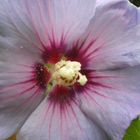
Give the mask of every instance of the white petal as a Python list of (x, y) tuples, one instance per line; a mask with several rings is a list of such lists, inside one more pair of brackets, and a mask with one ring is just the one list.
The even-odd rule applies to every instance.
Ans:
[(130, 124), (132, 120), (136, 118), (140, 113), (140, 93), (139, 95), (140, 87), (140, 81), (139, 83), (140, 75), (140, 67), (136, 67), (134, 68), (121, 70), (111, 71), (107, 71), (94, 73), (94, 71), (92, 75), (93, 77), (92, 82), (93, 80), (94, 84), (89, 85), (81, 97), (82, 102), (81, 109), (85, 112), (88, 117), (97, 122), (100, 126), (100, 127), (104, 129), (113, 140), (121, 140), (123, 136), (125, 133), (125, 131)]
[(99, 140), (108, 140), (108, 138), (103, 131), (99, 128), (87, 118), (84, 115), (80, 110), (78, 106), (73, 101), (66, 104), (61, 108), (59, 103), (52, 102), (48, 101), (45, 99), (41, 104), (34, 112), (26, 122), (24, 125), (21, 129), (17, 137), (18, 140), (25, 140), (29, 139), (40, 140), (86, 140), (94, 140), (92, 139)]

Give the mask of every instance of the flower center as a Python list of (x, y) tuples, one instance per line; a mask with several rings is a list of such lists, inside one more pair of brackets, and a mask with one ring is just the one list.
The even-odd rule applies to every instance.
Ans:
[(53, 87), (57, 85), (67, 87), (73, 86), (75, 83), (79, 83), (82, 87), (83, 86), (87, 83), (87, 79), (86, 76), (81, 74), (80, 72), (81, 68), (81, 64), (79, 62), (75, 61), (70, 61), (62, 60), (58, 62), (55, 65), (51, 64), (49, 64), (45, 65), (45, 66), (50, 73), (51, 73), (51, 77), (47, 85), (47, 92), (48, 94), (51, 90), (52, 92)]
[(86, 76), (81, 74), (80, 72), (81, 68), (81, 64), (79, 62), (73, 61), (68, 61), (62, 60), (60, 61), (55, 64), (54, 71), (52, 75), (52, 79), (59, 85), (66, 86), (71, 86), (75, 84), (77, 81), (81, 86), (82, 84), (82, 86), (86, 84), (87, 80)]

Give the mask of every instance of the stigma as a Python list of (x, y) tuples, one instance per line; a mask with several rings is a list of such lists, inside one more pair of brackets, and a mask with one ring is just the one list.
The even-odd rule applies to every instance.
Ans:
[(63, 86), (64, 86), (68, 87), (74, 85), (75, 83), (79, 83), (82, 86), (84, 86), (87, 82), (88, 81), (86, 76), (81, 74), (80, 72), (81, 68), (81, 64), (79, 62), (75, 61), (70, 61), (62, 60), (58, 62), (54, 65), (54, 69), (52, 73), (52, 80), (50, 81), (54, 81), (52, 82), (58, 85)]

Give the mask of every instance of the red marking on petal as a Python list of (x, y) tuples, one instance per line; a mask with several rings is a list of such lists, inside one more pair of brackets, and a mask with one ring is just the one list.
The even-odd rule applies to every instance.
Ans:
[(74, 117), (73, 117), (76, 121), (78, 126), (82, 133), (82, 129), (80, 125), (79, 121), (75, 112), (73, 108), (72, 104), (68, 103), (70, 104), (68, 104), (71, 109), (72, 113)]
[(37, 84), (42, 88), (46, 88), (46, 86), (50, 78), (50, 74), (47, 70), (43, 65), (38, 63), (37, 65), (36, 63), (35, 70), (35, 76), (34, 74)]
[(73, 97), (74, 99), (75, 94), (72, 88), (60, 86), (56, 85), (58, 86), (55, 86), (53, 90), (50, 94), (50, 98), (49, 96), (50, 101), (60, 104), (60, 105), (63, 109), (63, 105), (70, 101), (72, 101)]
[[(31, 22), (32, 26), (34, 29), (35, 34), (37, 38), (41, 44), (43, 49), (42, 50), (43, 52), (46, 48), (46, 44), (43, 43), (45, 42), (43, 42), (39, 33), (34, 22), (32, 14), (30, 10), (30, 8), (26, 0), (25, 4), (29, 15), (29, 19), (31, 19)], [(47, 36), (47, 31), (46, 33), (46, 38)]]
[[(76, 42), (72, 44), (72, 48), (71, 46), (67, 51), (65, 55), (67, 59), (73, 61), (77, 61), (81, 63), (82, 67), (82, 69), (87, 66), (88, 62), (88, 57), (85, 57), (85, 53), (88, 49), (88, 46), (86, 49), (86, 46), (84, 51), (83, 48), (86, 42), (86, 39), (82, 41), (81, 40), (77, 40)], [(89, 45), (90, 46), (92, 43), (89, 44)]]
[(112, 99), (110, 97), (100, 93), (95, 89), (94, 88), (86, 87), (86, 89), (90, 91), (91, 94), (95, 94), (96, 97), (96, 95), (106, 98), (110, 99), (108, 98)]
[(35, 83), (35, 79), (33, 79), (35, 78), (23, 81), (17, 83), (9, 84), (11, 85), (6, 85), (0, 88), (0, 93), (10, 90), (12, 90), (14, 88), (18, 87), (20, 85), (33, 84)]
[[(33, 42), (27, 37), (25, 37), (27, 36), (23, 34), (18, 27), (13, 21), (12, 19), (11, 21), (15, 28), (17, 32), (20, 32), (18, 33), (22, 35), (22, 39), (23, 38), (29, 42), (31, 43), (32, 47), (36, 47), (35, 48), (37, 47), (42, 53), (44, 51), (42, 49), (37, 46), (39, 45), (37, 45)], [(22, 20), (21, 15), (19, 15), (19, 13), (17, 9), (18, 8), (14, 8), (15, 6), (14, 7), (13, 5), (14, 10), (18, 16), (18, 18), (20, 18), (22, 22)], [(9, 3), (12, 5), (14, 3)], [(25, 25), (26, 27), (27, 25), (23, 22)]]
[(44, 54), (43, 52), (43, 56), (42, 56), (44, 61), (46, 62), (44, 63), (50, 63), (54, 64), (58, 62), (58, 60), (59, 62), (63, 55), (61, 54), (63, 53), (61, 53), (57, 50), (46, 50)]
[(17, 65), (22, 66), (27, 68), (25, 69), (29, 68), (32, 69), (30, 68), (34, 68), (34, 66), (25, 64), (20, 64), (14, 63), (14, 65)]
[(41, 89), (39, 88), (37, 88), (33, 94), (26, 99), (28, 100), (26, 100), (19, 105), (22, 106), (27, 103), (35, 97), (38, 96), (39, 92), (40, 94)]
[[(44, 116), (42, 116), (43, 118), (41, 123), (41, 127), (42, 126), (46, 120), (47, 116), (47, 115), (51, 109), (51, 105), (52, 105), (49, 101), (48, 103), (48, 107), (47, 105), (46, 109), (44, 113)], [(39, 123), (39, 125), (40, 125), (40, 124)]]
[(99, 82), (95, 82), (93, 78), (93, 81), (90, 81), (86, 84), (90, 85), (89, 84), (96, 87), (100, 87), (112, 89), (115, 88), (113, 86), (105, 84)]
[(24, 102), (22, 102), (16, 107), (12, 109), (15, 113), (21, 112), (20, 111), (22, 110), (23, 112), (23, 109), (29, 109), (30, 106), (28, 105), (32, 105), (32, 102), (35, 103), (34, 101), (38, 98), (41, 98), (38, 96), (40, 96), (42, 89), (38, 88), (35, 88), (37, 89), (33, 89), (36, 91), (32, 92), (32, 95), (31, 93), (29, 97), (25, 97), (27, 98), (22, 101)]
[[(2, 100), (0, 101), (2, 102), (14, 100), (17, 100), (17, 98), (22, 96), (26, 96), (26, 94), (30, 94), (30, 91), (36, 87), (38, 85), (35, 84), (31, 86), (28, 87), (30, 88), (25, 89), (22, 91), (13, 95), (10, 95), (4, 96)], [(18, 87), (17, 86), (17, 88), (18, 88)]]
[[(92, 95), (91, 97), (91, 93), (90, 95), (86, 90), (83, 96), (84, 98), (84, 99), (88, 100), (88, 102), (94, 101), (92, 102), (95, 103), (100, 109), (105, 110), (104, 107), (101, 106), (96, 100)], [(90, 99), (90, 100), (89, 101), (89, 99)]]
[[(50, 137), (51, 132), (51, 128), (53, 119), (53, 117), (55, 110), (55, 106), (56, 108), (55, 104), (52, 104), (51, 116), (50, 119), (48, 129), (49, 127), (49, 140), (51, 140), (51, 135)], [(56, 116), (55, 115), (55, 117), (56, 117)]]
[(90, 41), (87, 45), (83, 46), (83, 49), (82, 47), (80, 51), (82, 51), (82, 53), (86, 53), (91, 47), (93, 47), (94, 44), (96, 40), (97, 39)]
[(116, 76), (108, 76), (102, 75), (98, 76), (94, 75), (90, 75), (92, 76), (89, 76), (89, 78), (100, 79), (110, 78), (108, 79), (112, 78), (119, 78)]
[(87, 58), (88, 58), (92, 57), (93, 59), (93, 54), (97, 53), (99, 51), (101, 51), (99, 50), (103, 47), (101, 46), (97, 48), (92, 51), (90, 51), (87, 55), (86, 53), (84, 57)]
[(53, 63), (54, 64), (61, 60), (62, 57), (65, 56), (65, 52), (66, 46), (63, 36), (58, 44), (57, 42), (56, 44), (55, 39), (53, 42), (50, 38), (49, 46), (47, 46), (47, 48), (42, 55), (42, 59), (44, 60), (44, 63)]
[(3, 73), (12, 74), (16, 74), (29, 73), (34, 73), (34, 71), (32, 70), (28, 71), (11, 71), (5, 72)]

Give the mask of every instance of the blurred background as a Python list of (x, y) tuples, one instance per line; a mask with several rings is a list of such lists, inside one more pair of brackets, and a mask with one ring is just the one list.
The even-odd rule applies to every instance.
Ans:
[(130, 0), (131, 2), (137, 6), (140, 6), (140, 0)]

